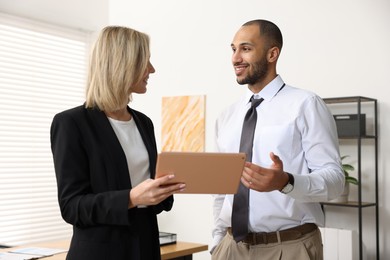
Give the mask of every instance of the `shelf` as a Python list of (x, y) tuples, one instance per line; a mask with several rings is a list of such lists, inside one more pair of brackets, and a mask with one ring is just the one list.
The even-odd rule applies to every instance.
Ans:
[(376, 203), (366, 202), (361, 202), (361, 204), (358, 203), (360, 202), (354, 201), (350, 201), (346, 202), (341, 202), (343, 203), (337, 202), (321, 202), (322, 205), (338, 206), (347, 207), (353, 207), (357, 208), (362, 207), (369, 207), (376, 206)]
[[(343, 97), (323, 98), (324, 102), (328, 105), (334, 116), (339, 115), (341, 110), (341, 115), (351, 115), (349, 124), (342, 122), (343, 118), (336, 122), (336, 126), (342, 130), (338, 137), (341, 146), (347, 140), (356, 141), (357, 158), (357, 179), (362, 182), (362, 156), (373, 156), (374, 164), (374, 182), (375, 202), (362, 202), (363, 194), (362, 185), (358, 185), (357, 190), (357, 201), (339, 202), (320, 202), (321, 206), (325, 212), (325, 207), (347, 207), (357, 209), (358, 223), (358, 242), (359, 260), (363, 260), (363, 227), (367, 224), (363, 220), (363, 208), (373, 207), (375, 210), (375, 219), (376, 259), (379, 260), (379, 232), (378, 179), (378, 121), (377, 101), (376, 99), (360, 96), (351, 96), (347, 97)], [(363, 146), (362, 139), (373, 140), (372, 145), (375, 152), (368, 154), (363, 154), (362, 147)], [(366, 115), (369, 115), (370, 121), (372, 128), (370, 126), (368, 134), (366, 132), (367, 128)]]
[(369, 102), (376, 101), (376, 99), (366, 97), (358, 96), (352, 96), (350, 97), (343, 97), (327, 98), (323, 98), (323, 99), (327, 104), (344, 103), (353, 103), (361, 101), (362, 102)]
[(373, 135), (365, 135), (363, 136), (340, 136), (337, 138), (342, 139), (359, 139), (357, 138), (366, 139), (374, 139), (377, 137)]

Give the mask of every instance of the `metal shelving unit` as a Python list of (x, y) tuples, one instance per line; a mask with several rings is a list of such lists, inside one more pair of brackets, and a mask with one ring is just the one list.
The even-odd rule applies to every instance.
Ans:
[[(375, 207), (376, 249), (376, 259), (379, 259), (379, 216), (378, 193), (378, 132), (377, 125), (378, 127), (377, 112), (377, 100), (372, 98), (357, 96), (353, 96), (349, 97), (324, 98), (325, 102), (331, 109), (333, 105), (344, 105), (352, 107), (356, 104), (357, 120), (357, 124), (359, 127), (361, 123), (362, 105), (367, 103), (373, 110), (373, 128), (371, 132), (367, 133), (362, 133), (360, 127), (356, 136), (339, 136), (339, 140), (347, 139), (350, 140), (356, 140), (357, 144), (357, 177), (359, 181), (357, 190), (358, 192), (357, 201), (349, 201), (345, 203), (327, 202), (321, 203), (323, 208), (326, 206), (332, 206), (356, 208), (358, 212), (358, 223), (359, 259), (363, 260), (363, 208)], [(374, 202), (364, 202), (362, 194), (362, 141), (365, 139), (372, 140), (374, 144), (374, 173), (375, 197)]]

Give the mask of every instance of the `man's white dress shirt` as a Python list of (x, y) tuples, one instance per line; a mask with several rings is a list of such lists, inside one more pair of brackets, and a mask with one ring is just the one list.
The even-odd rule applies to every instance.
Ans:
[[(257, 122), (254, 139), (252, 162), (263, 167), (270, 168), (272, 161), (269, 156), (271, 152), (279, 156), (283, 163), (284, 170), (294, 175), (294, 190), (286, 195), (278, 191), (262, 192), (250, 190), (249, 213), (249, 232), (271, 232), (286, 229), (306, 223), (315, 223), (322, 227), (324, 223), (324, 216), (319, 202), (333, 199), (341, 194), (344, 186), (344, 176), (340, 160), (337, 131), (333, 117), (328, 108), (321, 98), (312, 92), (296, 88), (286, 85), (281, 89), (284, 83), (279, 75), (256, 95), (265, 99), (257, 108)], [(248, 89), (245, 95), (237, 102), (228, 107), (218, 118), (216, 124), (216, 144), (218, 152), (239, 152), (240, 140), (244, 117), (250, 106), (249, 100), (253, 93)], [(233, 195), (216, 195), (213, 206), (214, 214), (214, 223), (212, 249), (221, 241), (231, 223)]]

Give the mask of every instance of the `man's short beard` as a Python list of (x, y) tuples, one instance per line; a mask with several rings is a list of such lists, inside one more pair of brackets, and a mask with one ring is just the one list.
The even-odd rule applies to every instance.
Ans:
[(267, 59), (263, 57), (259, 61), (254, 64), (254, 70), (253, 74), (249, 74), (248, 76), (241, 80), (237, 79), (238, 84), (242, 85), (246, 84), (253, 85), (263, 80), (266, 76), (268, 72), (268, 63)]

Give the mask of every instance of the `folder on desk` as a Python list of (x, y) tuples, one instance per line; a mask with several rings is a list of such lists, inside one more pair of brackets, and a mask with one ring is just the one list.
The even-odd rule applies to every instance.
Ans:
[(16, 255), (23, 256), (22, 260), (23, 259), (27, 260), (30, 259), (37, 259), (50, 256), (61, 253), (67, 252), (69, 250), (55, 248), (35, 247), (22, 247), (8, 252), (8, 253)]
[(175, 244), (177, 239), (177, 235), (173, 233), (163, 232), (159, 232), (159, 236), (160, 246), (164, 245)]
[(14, 253), (6, 252), (4, 253), (0, 253), (0, 260), (33, 260), (42, 258), (47, 256), (37, 255), (30, 254)]

